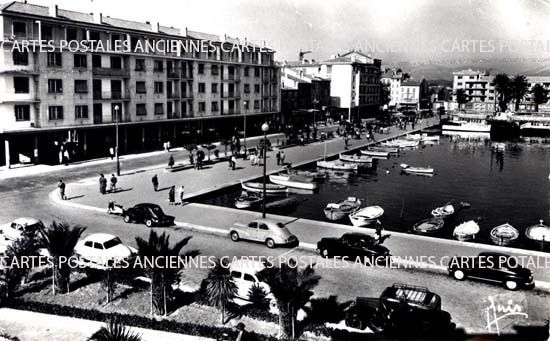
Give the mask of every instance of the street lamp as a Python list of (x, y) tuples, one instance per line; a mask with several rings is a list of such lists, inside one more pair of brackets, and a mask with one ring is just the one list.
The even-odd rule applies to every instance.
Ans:
[(262, 214), (262, 218), (266, 218), (265, 206), (266, 202), (266, 164), (267, 142), (267, 131), (269, 130), (269, 126), (266, 121), (266, 123), (262, 124), (261, 128), (264, 134), (263, 153), (263, 187)]
[(248, 103), (249, 102), (245, 100), (244, 102), (243, 100), (244, 112), (244, 127), (243, 131), (244, 137), (244, 141), (245, 159), (246, 157), (247, 152), (246, 137), (246, 115)]
[(120, 176), (120, 171), (119, 152), (119, 120), (118, 115), (120, 107), (117, 105), (114, 106), (115, 115), (116, 139), (115, 154), (116, 152), (116, 168), (117, 176)]
[(319, 102), (320, 101), (315, 98), (313, 101), (313, 125), (315, 128), (316, 124), (316, 107)]

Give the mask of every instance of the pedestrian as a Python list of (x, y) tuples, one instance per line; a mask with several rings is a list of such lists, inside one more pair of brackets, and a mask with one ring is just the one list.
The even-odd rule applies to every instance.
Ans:
[(237, 324), (236, 329), (238, 330), (238, 334), (236, 340), (234, 341), (247, 341), (248, 337), (248, 333), (245, 328), (245, 324), (241, 322)]
[(168, 165), (171, 169), (174, 165), (175, 161), (173, 155), (170, 155), (169, 162), (168, 161)]
[(180, 204), (183, 205), (184, 203), (184, 186), (182, 185), (178, 190), (177, 192), (180, 200)]
[(70, 157), (69, 153), (67, 149), (65, 149), (64, 154), (64, 165), (67, 166), (68, 166), (69, 160), (70, 162)]
[(114, 148), (112, 147), (109, 148), (109, 153), (111, 160), (113, 160), (115, 155)]
[(170, 152), (171, 146), (171, 145), (170, 141), (167, 141), (167, 151)]
[(382, 236), (382, 232), (383, 228), (381, 223), (378, 219), (376, 222), (375, 231), (375, 239), (379, 241)]
[(233, 154), (232, 158), (231, 156), (232, 170), (235, 170), (236, 166), (236, 158)]
[(254, 154), (253, 153), (250, 157), (251, 165), (254, 166), (256, 161), (256, 155)]
[(100, 173), (99, 182), (99, 190), (102, 195), (106, 194), (107, 180), (102, 173), (101, 175)]
[(115, 192), (116, 190), (117, 179), (115, 175), (113, 173), (110, 180), (110, 192)]
[(344, 136), (345, 147), (347, 150), (349, 138), (347, 134)]
[(230, 170), (233, 166), (233, 157), (234, 157), (232, 153), (232, 156), (228, 159), (229, 161), (229, 168)]
[(280, 165), (281, 163), (281, 155), (279, 150), (276, 154), (277, 165)]
[(172, 186), (169, 191), (168, 195), (169, 205), (174, 205), (175, 203), (175, 186)]
[(285, 165), (285, 155), (284, 151), (281, 151), (280, 157), (281, 161), (281, 165)]
[(190, 164), (193, 165), (194, 165), (194, 159), (192, 151), (191, 153), (190, 151), (189, 156)]
[(152, 179), (152, 181), (153, 187), (155, 192), (158, 191), (158, 186), (159, 184), (158, 180), (158, 176), (155, 174)]
[(167, 142), (164, 142), (163, 144), (163, 148), (165, 152), (168, 152), (167, 146)]
[(57, 187), (58, 187), (59, 191), (60, 198), (63, 200), (67, 200), (67, 198), (65, 194), (66, 185), (65, 184), (61, 179), (59, 179)]

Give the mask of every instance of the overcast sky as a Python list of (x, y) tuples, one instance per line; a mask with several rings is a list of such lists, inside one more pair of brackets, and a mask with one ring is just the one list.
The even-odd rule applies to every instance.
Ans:
[(276, 60), (297, 60), (299, 49), (314, 51), (305, 58), (327, 59), (333, 54), (342, 53), (352, 48), (360, 49), (388, 62), (430, 59), (523, 57), (550, 57), (550, 0), (335, 0), (331, 1), (307, 0), (165, 0), (146, 1), (125, 0), (29, 0), (29, 2), (43, 5), (58, 4), (60, 8), (87, 12), (98, 11), (113, 17), (141, 21), (158, 21), (164, 25), (218, 34), (223, 34), (253, 40), (265, 40), (277, 50)]

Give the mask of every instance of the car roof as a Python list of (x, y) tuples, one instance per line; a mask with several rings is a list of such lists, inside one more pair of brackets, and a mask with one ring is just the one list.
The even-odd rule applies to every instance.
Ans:
[(17, 224), (26, 226), (27, 225), (34, 225), (40, 223), (41, 223), (41, 221), (35, 218), (29, 217), (23, 217), (13, 220), (13, 222)]
[(346, 233), (342, 236), (349, 236), (357, 238), (363, 238), (372, 239), (374, 238), (370, 235), (364, 233), (356, 232), (349, 232), (351, 233)]
[(256, 219), (251, 222), (265, 223), (268, 224), (272, 224), (277, 225), (275, 224), (280, 223), (284, 225), (285, 225), (284, 223), (274, 220), (270, 219), (262, 218), (260, 219)]
[(91, 241), (101, 243), (103, 243), (117, 237), (115, 235), (104, 233), (97, 233), (89, 235), (83, 240), (87, 241)]
[(250, 273), (256, 273), (264, 269), (265, 269), (265, 266), (261, 261), (243, 258), (233, 261), (230, 265), (230, 270), (233, 271), (238, 271)]
[(146, 207), (160, 207), (159, 205), (151, 203), (138, 203), (140, 204), (136, 204), (135, 207), (137, 206)]

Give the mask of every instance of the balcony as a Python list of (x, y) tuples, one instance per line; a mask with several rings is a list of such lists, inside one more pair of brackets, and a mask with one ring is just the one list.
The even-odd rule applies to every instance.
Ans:
[(181, 98), (179, 92), (172, 92), (167, 94), (167, 98), (172, 99), (179, 99)]
[(185, 93), (185, 92), (181, 94), (181, 99), (184, 99), (189, 100), (193, 99), (193, 94), (191, 93)]
[(130, 100), (130, 92), (128, 91), (122, 92), (124, 91), (120, 91), (102, 92), (94, 91), (93, 94), (93, 99), (96, 100)]
[(236, 92), (230, 92), (228, 93), (223, 93), (221, 97), (224, 98), (240, 98), (240, 94)]
[(93, 75), (111, 77), (118, 77), (129, 78), (130, 76), (130, 71), (127, 69), (115, 69), (107, 68), (93, 67), (92, 70)]
[(240, 82), (240, 76), (233, 74), (229, 74), (227, 75), (222, 77), (222, 81), (235, 82)]
[(179, 79), (181, 76), (181, 71), (177, 69), (168, 69), (167, 72), (167, 77), (170, 79)]

